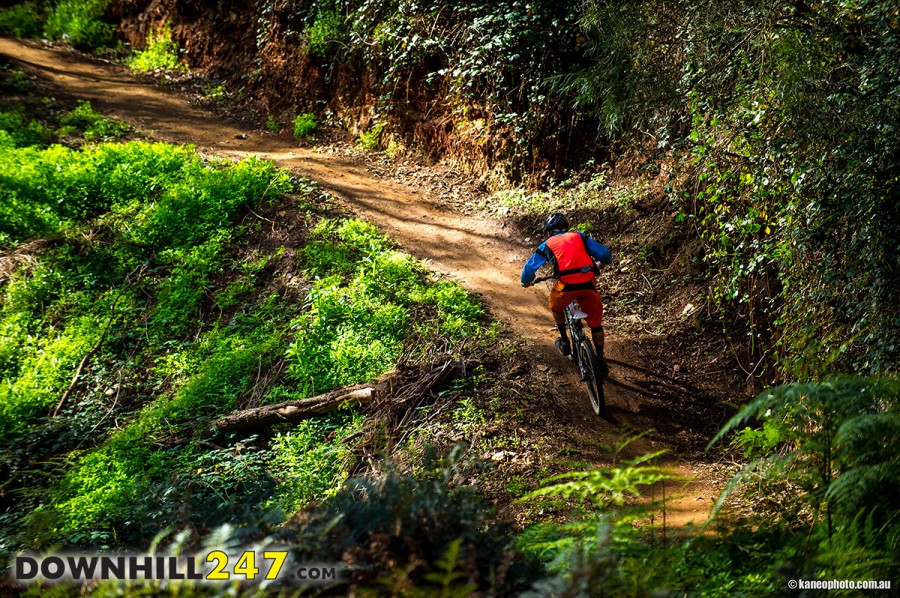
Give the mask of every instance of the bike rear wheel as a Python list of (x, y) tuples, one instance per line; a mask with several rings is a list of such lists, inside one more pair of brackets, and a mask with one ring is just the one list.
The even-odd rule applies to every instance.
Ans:
[(601, 369), (595, 352), (592, 343), (589, 339), (583, 338), (580, 342), (577, 348), (579, 365), (582, 373), (582, 379), (587, 387), (591, 405), (595, 413), (602, 416), (605, 415), (605, 400), (603, 386), (603, 381), (600, 375)]

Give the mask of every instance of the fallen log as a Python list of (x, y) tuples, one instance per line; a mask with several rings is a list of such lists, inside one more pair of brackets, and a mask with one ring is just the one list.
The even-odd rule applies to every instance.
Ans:
[(220, 433), (243, 432), (269, 427), (278, 423), (295, 423), (339, 409), (347, 403), (362, 405), (369, 403), (381, 392), (388, 388), (386, 382), (373, 385), (360, 385), (338, 389), (310, 398), (257, 407), (228, 415), (212, 422), (211, 427)]
[(210, 432), (219, 434), (255, 431), (280, 423), (297, 423), (339, 409), (348, 403), (360, 406), (374, 403), (376, 419), (388, 421), (391, 428), (401, 427), (408, 421), (411, 413), (426, 399), (434, 396), (434, 392), (454, 377), (466, 377), (466, 365), (463, 361), (447, 360), (427, 369), (417, 368), (400, 368), (378, 378), (375, 382), (336, 389), (315, 397), (252, 408), (230, 414), (210, 423)]

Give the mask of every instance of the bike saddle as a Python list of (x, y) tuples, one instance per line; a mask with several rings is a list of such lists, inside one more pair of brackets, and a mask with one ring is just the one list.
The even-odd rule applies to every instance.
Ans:
[(579, 307), (573, 304), (572, 304), (567, 307), (571, 311), (571, 315), (573, 319), (580, 320), (587, 318), (588, 314), (581, 311)]

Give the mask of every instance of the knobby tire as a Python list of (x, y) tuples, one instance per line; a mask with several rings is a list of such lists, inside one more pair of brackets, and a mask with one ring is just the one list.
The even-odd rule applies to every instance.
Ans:
[(592, 343), (589, 339), (583, 338), (580, 342), (577, 348), (579, 365), (585, 368), (587, 375), (584, 382), (587, 387), (591, 405), (595, 413), (601, 416), (605, 415), (605, 400), (603, 386), (603, 381), (599, 377), (600, 367)]

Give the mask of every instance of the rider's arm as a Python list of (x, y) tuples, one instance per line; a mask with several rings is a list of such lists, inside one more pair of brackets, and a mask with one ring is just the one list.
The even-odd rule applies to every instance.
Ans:
[(585, 235), (586, 247), (590, 256), (596, 260), (608, 265), (612, 260), (610, 250), (606, 247), (593, 239)]
[(540, 254), (540, 248), (534, 252), (528, 260), (523, 268), (521, 275), (521, 282), (523, 286), (529, 286), (534, 280), (536, 271), (547, 261), (545, 257)]

